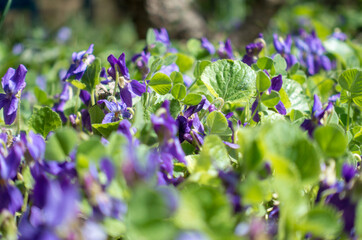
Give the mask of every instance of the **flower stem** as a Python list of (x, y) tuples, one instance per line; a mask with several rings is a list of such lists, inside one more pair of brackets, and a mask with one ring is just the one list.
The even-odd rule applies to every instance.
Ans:
[(0, 29), (1, 29), (4, 22), (6, 16), (10, 8), (12, 1), (13, 0), (8, 0), (3, 12), (1, 16), (0, 23)]
[(351, 101), (349, 98), (348, 104), (347, 117), (347, 121), (346, 132), (350, 131), (349, 130), (349, 126), (350, 112), (351, 105)]
[(17, 121), (16, 119), (17, 123), (16, 122), (17, 126), (17, 132), (16, 132), (18, 136), (20, 134), (21, 118), (20, 102), (21, 102), (19, 97), (18, 106), (18, 110)]
[(118, 84), (119, 78), (119, 73), (116, 68), (115, 72), (116, 76), (114, 89), (113, 92), (113, 96), (117, 95), (116, 94)]
[(95, 93), (94, 88), (91, 92), (91, 104), (92, 106), (95, 105)]
[(74, 114), (77, 114), (79, 106), (79, 102), (80, 96), (79, 98), (80, 93), (80, 89), (78, 88), (77, 87), (77, 92), (76, 97), (77, 97), (74, 109)]

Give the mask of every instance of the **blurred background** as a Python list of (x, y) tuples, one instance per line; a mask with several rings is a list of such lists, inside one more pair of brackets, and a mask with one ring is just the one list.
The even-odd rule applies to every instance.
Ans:
[(262, 32), (267, 42), (272, 40), (272, 33), (277, 33), (283, 36), (289, 33), (297, 32), (301, 28), (308, 30), (315, 29), (319, 37), (324, 40), (337, 29), (347, 34), (350, 40), (361, 42), (362, 36), (362, 0), (321, 0), (317, 1), (285, 0), (11, 0), (0, 0), (0, 12), (2, 19), (8, 2), (12, 3), (0, 30), (0, 75), (9, 66), (15, 65), (17, 61), (36, 63), (34, 68), (42, 68), (41, 63), (64, 58), (68, 63), (71, 52), (87, 49), (91, 43), (95, 43), (95, 54), (104, 60), (110, 52), (116, 54), (123, 52), (130, 54), (141, 51), (145, 43), (144, 39), (148, 28), (152, 27), (157, 28), (165, 27), (168, 31), (174, 46), (181, 48), (185, 45), (186, 39), (208, 37), (211, 42), (215, 44), (230, 37), (235, 49), (242, 52), (246, 44), (250, 43)]

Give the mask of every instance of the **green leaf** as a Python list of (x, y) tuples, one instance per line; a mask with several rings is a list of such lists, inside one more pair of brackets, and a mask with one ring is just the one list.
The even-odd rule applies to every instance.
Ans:
[(163, 63), (163, 62), (162, 58), (155, 56), (151, 56), (149, 62), (148, 61), (148, 65), (150, 69), (150, 70), (146, 78), (147, 79), (156, 71), (158, 70)]
[(175, 62), (177, 58), (177, 55), (175, 54), (169, 54), (164, 58), (163, 63), (163, 65), (167, 66)]
[(205, 138), (201, 153), (200, 154), (200, 158), (198, 162), (197, 160), (196, 171), (200, 170), (204, 170), (207, 171), (211, 165), (215, 167), (215, 169), (219, 169), (224, 170), (231, 166), (227, 151), (225, 145), (222, 141), (219, 136), (215, 135), (210, 135)]
[(336, 125), (326, 125), (328, 126), (323, 126), (316, 129), (314, 133), (314, 137), (320, 147), (326, 156), (333, 157), (338, 157), (342, 155), (343, 155), (346, 150), (347, 144), (347, 140), (345, 136), (343, 131)]
[(156, 92), (161, 95), (164, 95), (168, 93), (171, 89), (171, 80), (166, 74), (158, 72), (152, 77), (149, 83), (149, 86)]
[(285, 75), (287, 74), (286, 70), (287, 66), (287, 64), (285, 60), (280, 54), (276, 54), (273, 59), (273, 61), (275, 69), (275, 74), (280, 74)]
[(89, 93), (93, 93), (92, 92), (100, 82), (101, 63), (100, 59), (98, 58), (97, 57), (87, 69), (84, 74), (84, 75), (81, 80), (84, 85), (85, 83), (86, 89)]
[[(281, 168), (292, 169), (297, 169), (299, 173), (299, 176), (293, 175), (288, 176), (291, 178), (299, 178), (306, 183), (314, 183), (319, 180), (320, 168), (320, 156), (319, 156), (315, 146), (310, 140), (306, 134), (301, 130), (299, 126), (284, 122), (274, 122), (272, 123), (263, 125), (262, 132), (260, 139), (263, 139), (262, 143), (266, 158), (272, 159), (272, 164), (274, 160), (280, 163), (287, 162), (289, 166), (280, 165)], [(276, 168), (276, 172), (285, 172), (285, 170)]]
[(185, 85), (181, 84), (177, 84), (173, 86), (171, 93), (174, 98), (178, 100), (182, 100), (186, 95), (186, 93), (187, 89), (186, 89)]
[(185, 54), (181, 53), (177, 53), (177, 58), (176, 63), (178, 66), (181, 72), (183, 73), (192, 68), (193, 65), (195, 60), (191, 57)]
[(53, 104), (53, 99), (49, 98), (48, 97), (46, 92), (41, 89), (37, 87), (35, 87), (34, 90), (34, 94), (39, 104), (44, 105), (49, 105)]
[(238, 159), (240, 160), (240, 165), (242, 165), (245, 172), (249, 172), (257, 169), (262, 161), (264, 156), (264, 152), (262, 148), (262, 145), (258, 137), (257, 133), (258, 133), (257, 129), (239, 129), (236, 134), (237, 138), (237, 143), (240, 147), (239, 146), (239, 151), (242, 155), (242, 158)]
[(72, 85), (79, 89), (84, 90), (86, 87), (86, 85), (78, 80), (68, 80)]
[(156, 36), (153, 28), (149, 28), (147, 31), (146, 37), (146, 41), (147, 45), (149, 45), (153, 44), (156, 40)]
[(359, 238), (362, 238), (362, 200), (359, 200), (356, 211), (356, 216), (355, 223), (356, 229), (356, 233)]
[(118, 128), (120, 121), (116, 121), (118, 122), (114, 122), (103, 124), (92, 124), (92, 128), (96, 129), (99, 132), (106, 138), (108, 138), (112, 132), (116, 131)]
[(196, 105), (200, 103), (202, 99), (202, 96), (198, 94), (193, 93), (189, 93), (185, 98), (183, 102), (186, 105)]
[(257, 205), (261, 203), (262, 203), (265, 198), (266, 192), (266, 190), (261, 181), (254, 175), (256, 174), (250, 174), (240, 186), (240, 190), (243, 197), (242, 200), (243, 204), (248, 205)]
[(202, 74), (206, 67), (210, 65), (211, 63), (211, 61), (206, 60), (200, 61), (200, 60), (196, 62), (196, 65), (194, 71), (194, 76), (196, 80), (200, 78)]
[(70, 153), (77, 144), (78, 140), (77, 134), (76, 133), (73, 129), (69, 128), (62, 128), (57, 130), (51, 135), (46, 143), (45, 158), (46, 159), (48, 160), (61, 161), (65, 160)]
[(207, 116), (206, 123), (207, 128), (208, 126), (209, 134), (223, 135), (227, 135), (231, 133), (231, 131), (228, 126), (228, 123), (226, 118), (221, 112), (217, 111), (213, 111)]
[(184, 84), (183, 75), (179, 72), (175, 71), (171, 73), (170, 77), (174, 85), (180, 83), (180, 84)]
[(259, 71), (257, 72), (256, 81), (256, 87), (259, 92), (263, 92), (267, 90), (271, 85), (271, 81), (269, 77), (268, 77), (264, 71)]
[(273, 59), (272, 59), (268, 57), (262, 57), (258, 59), (256, 65), (257, 65), (259, 69), (264, 70), (270, 70), (272, 75), (274, 75), (274, 63)]
[(348, 69), (343, 72), (339, 77), (338, 81), (342, 88), (350, 92), (352, 98), (362, 95), (362, 71), (357, 69)]
[(339, 218), (339, 216), (336, 210), (330, 207), (326, 206), (317, 206), (309, 211), (301, 220), (298, 225), (300, 229), (307, 233), (312, 233), (312, 235), (316, 237), (320, 237), (324, 239), (335, 239), (338, 235), (342, 229), (342, 223)]
[(280, 96), (279, 93), (273, 90), (272, 90), (270, 94), (267, 94), (266, 92), (261, 96), (261, 100), (264, 105), (270, 108), (271, 108), (278, 104), (280, 100)]
[(125, 234), (126, 230), (126, 227), (124, 222), (114, 218), (106, 217), (103, 221), (102, 225), (106, 233), (111, 237), (117, 239), (121, 237)]
[(92, 136), (87, 140), (80, 143), (77, 149), (76, 160), (77, 158), (76, 166), (77, 164), (77, 169), (88, 169), (90, 161), (91, 162), (99, 162), (100, 159), (106, 155), (106, 150), (105, 146), (101, 143), (100, 138), (99, 136)]
[(244, 63), (240, 61), (226, 60), (219, 60), (207, 66), (201, 75), (201, 79), (208, 89), (212, 95), (213, 95), (217, 98), (220, 97), (227, 101), (232, 101), (244, 99), (248, 99), (255, 94), (256, 86), (256, 77), (255, 73), (249, 66)]
[(102, 123), (103, 120), (105, 115), (104, 113), (99, 106), (100, 105), (95, 105), (91, 107), (90, 106), (89, 111), (88, 109), (90, 115), (91, 121), (92, 124), (97, 123)]
[(52, 110), (48, 107), (42, 107), (42, 108), (35, 110), (34, 111), (28, 123), (29, 127), (33, 129), (35, 132), (40, 134), (45, 138), (46, 138), (49, 132), (53, 131), (62, 126), (62, 122), (58, 114)]

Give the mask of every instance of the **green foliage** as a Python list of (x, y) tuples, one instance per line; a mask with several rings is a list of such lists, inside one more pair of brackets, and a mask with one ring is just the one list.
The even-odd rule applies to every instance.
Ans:
[(58, 161), (62, 161), (66, 159), (67, 157), (77, 144), (78, 143), (78, 139), (77, 135), (73, 129), (67, 128), (61, 128), (56, 131), (51, 135), (46, 143), (45, 159), (50, 160)]
[(245, 99), (249, 99), (255, 92), (256, 82), (256, 76), (253, 70), (249, 66), (245, 64), (240, 61), (224, 60), (220, 60), (213, 63), (206, 67), (201, 76), (201, 79), (208, 89), (213, 96), (217, 98), (220, 97), (226, 101), (233, 101)]
[(59, 115), (48, 107), (42, 107), (42, 108), (34, 110), (34, 112), (28, 122), (29, 128), (33, 129), (35, 132), (41, 134), (45, 139), (49, 133), (49, 132), (53, 131), (62, 126), (62, 123), (60, 118)]
[(165, 95), (166, 94), (170, 91), (172, 86), (171, 83), (172, 83), (171, 80), (166, 74), (162, 73), (156, 73), (151, 79), (148, 85), (156, 92), (161, 95)]

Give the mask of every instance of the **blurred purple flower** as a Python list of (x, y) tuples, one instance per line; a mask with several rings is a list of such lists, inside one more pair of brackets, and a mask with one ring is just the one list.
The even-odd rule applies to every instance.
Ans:
[(212, 43), (208, 41), (208, 39), (204, 37), (201, 40), (201, 44), (202, 48), (203, 48), (208, 51), (211, 55), (215, 54), (215, 49)]
[(323, 46), (321, 40), (317, 36), (315, 31), (312, 31), (311, 34), (306, 33), (302, 28), (300, 31), (300, 37), (296, 41), (296, 45), (299, 50), (299, 61), (302, 66), (306, 67), (309, 75), (313, 75), (317, 73), (322, 69), (328, 71), (332, 69), (332, 64), (329, 58), (325, 54), (325, 49)]
[(297, 63), (297, 58), (293, 55), (291, 54), (291, 50), (292, 40), (291, 35), (288, 35), (285, 40), (280, 37), (278, 39), (278, 35), (274, 33), (273, 37), (273, 41), (275, 50), (286, 60), (287, 65), (287, 69), (288, 69), (296, 63)]
[(20, 55), (24, 50), (25, 49), (23, 44), (21, 43), (18, 43), (14, 44), (14, 45), (12, 49), (12, 53), (15, 55)]
[(54, 104), (52, 109), (59, 114), (63, 123), (67, 123), (67, 119), (64, 113), (64, 110), (66, 102), (69, 100), (70, 96), (70, 83), (64, 81), (62, 91), (61, 93), (54, 96), (55, 99), (59, 99), (57, 100), (59, 101)]
[(148, 62), (151, 55), (148, 51), (147, 53), (145, 50), (138, 54), (134, 55), (132, 58), (132, 62), (134, 62), (135, 63), (137, 68), (140, 72), (142, 75), (143, 80), (147, 75), (149, 73)]
[(27, 73), (27, 70), (24, 65), (20, 64), (17, 69), (9, 68), (5, 74), (2, 79), (2, 86), (5, 94), (0, 93), (0, 109), (4, 108), (3, 109), (3, 113), (5, 124), (10, 125), (14, 122), (15, 118), (16, 118), (20, 95), (22, 91), (26, 85), (25, 81), (25, 77)]
[(33, 193), (31, 197), (33, 204), (30, 210), (25, 213), (20, 220), (19, 227), (20, 239), (28, 240), (33, 239), (39, 239), (39, 237), (47, 237), (44, 239), (58, 239), (57, 232), (62, 228), (62, 233), (65, 237), (71, 230), (70, 224), (76, 219), (78, 206), (78, 191), (76, 186), (67, 179), (58, 179), (50, 180), (44, 175), (40, 175), (36, 177)]
[(228, 39), (224, 42), (226, 43), (220, 42), (219, 43), (219, 47), (217, 51), (217, 55), (218, 54), (220, 59), (234, 59), (233, 51), (231, 41), (232, 40)]
[(72, 34), (72, 30), (68, 27), (63, 27), (59, 29), (57, 33), (56, 39), (57, 43), (62, 44), (66, 43), (70, 38)]
[(170, 103), (167, 99), (161, 106), (161, 107), (156, 113), (156, 114), (151, 116), (151, 122), (160, 142), (159, 146), (160, 162), (161, 171), (162, 171), (168, 174), (172, 177), (173, 173), (173, 159), (176, 159), (180, 162), (186, 164), (185, 155), (181, 146), (179, 139), (176, 137), (177, 133), (177, 126), (176, 122), (172, 117), (169, 111), (169, 107)]
[(243, 57), (242, 62), (243, 62), (250, 66), (255, 63), (257, 62), (258, 56), (259, 54), (265, 46), (262, 34), (258, 34), (260, 35), (258, 39), (253, 43), (248, 44), (245, 48), (246, 52), (246, 53)]

